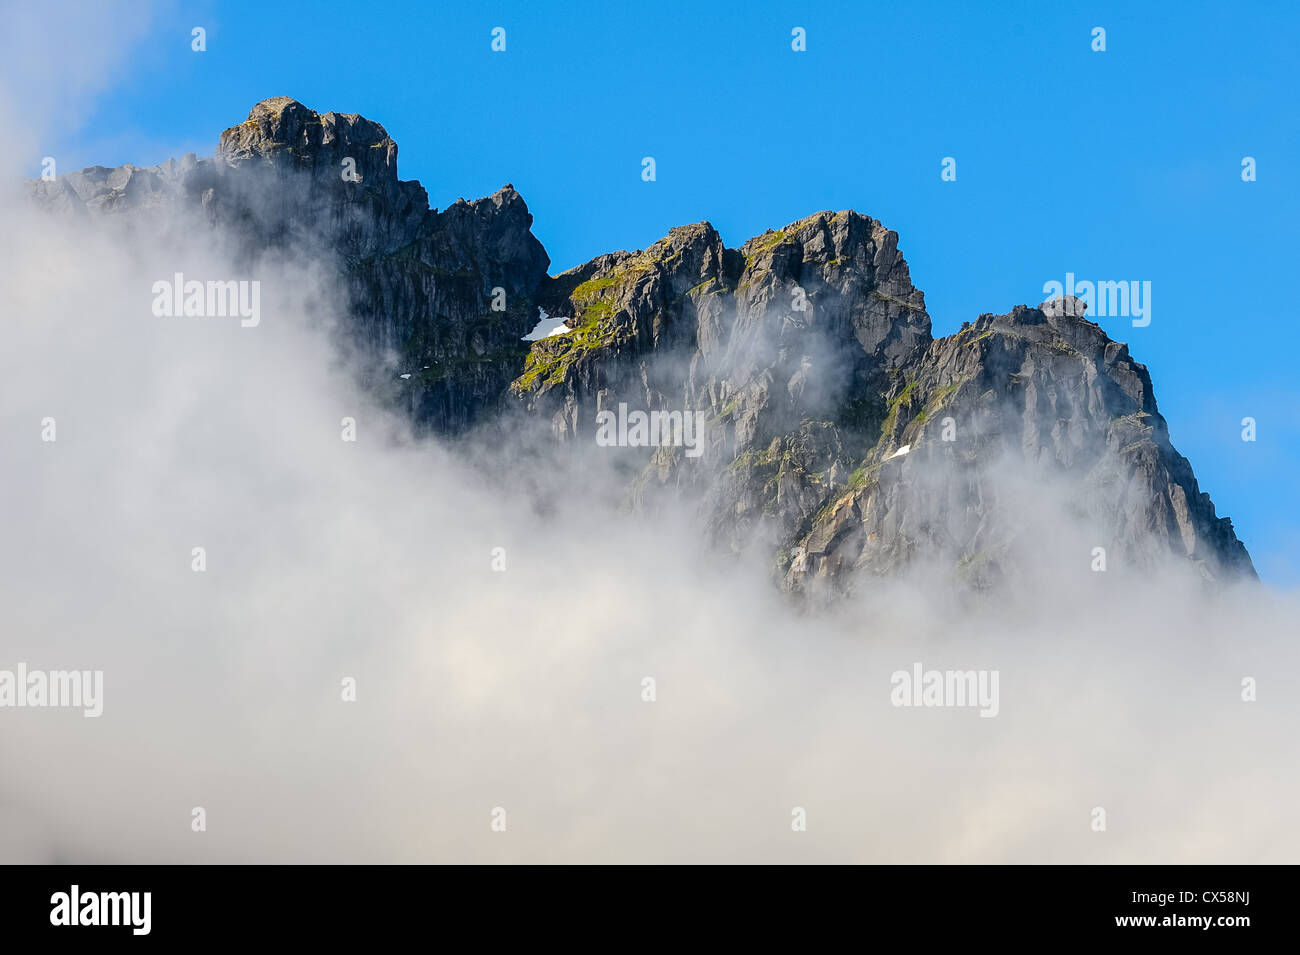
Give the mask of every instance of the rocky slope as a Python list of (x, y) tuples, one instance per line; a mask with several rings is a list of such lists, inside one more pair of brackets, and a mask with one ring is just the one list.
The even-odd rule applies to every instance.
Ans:
[[(213, 160), (189, 157), (154, 167), (93, 168), (29, 186), (34, 201), (73, 213), (120, 214), (147, 224), (168, 213), (198, 214), (240, 235), (247, 254), (292, 245), (334, 261), (348, 289), (349, 333), (369, 382), (428, 431), (455, 436), (511, 412), (547, 423), (555, 440), (583, 449), (594, 443), (598, 413), (619, 408), (702, 412), (708, 426), (702, 455), (688, 458), (681, 447), (619, 448), (635, 464), (627, 495), (644, 509), (684, 496), (700, 510), (713, 546), (725, 553), (757, 549), (769, 555), (781, 585), (799, 594), (846, 592), (924, 560), (949, 570), (957, 582), (979, 587), (1015, 573), (1028, 524), (1010, 489), (1021, 480), (1064, 489), (1069, 520), (1078, 519), (1117, 568), (1148, 568), (1172, 555), (1213, 580), (1254, 574), (1247, 552), (1170, 443), (1146, 370), (1070, 302), (983, 316), (950, 338), (933, 339), (922, 292), (914, 287), (893, 231), (856, 211), (821, 212), (730, 249), (708, 222), (677, 228), (643, 251), (610, 253), (553, 278), (523, 198), (510, 186), (487, 198), (430, 211), (422, 186), (397, 179), (397, 146), (380, 125), (355, 115), (319, 114), (283, 96), (256, 105), (245, 122), (222, 133)], [(568, 333), (525, 343), (540, 310), (565, 319)]]

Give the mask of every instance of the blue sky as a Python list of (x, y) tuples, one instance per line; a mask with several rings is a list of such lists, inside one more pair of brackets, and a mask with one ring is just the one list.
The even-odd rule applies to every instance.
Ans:
[[(708, 219), (731, 245), (821, 209), (853, 208), (894, 228), (940, 336), (983, 313), (1039, 302), (1046, 281), (1135, 279), (1152, 282), (1152, 323), (1135, 329), (1126, 317), (1099, 321), (1150, 368), (1176, 447), (1188, 457), (1221, 514), (1231, 516), (1266, 582), (1300, 585), (1300, 453), (1295, 364), (1300, 338), (1289, 291), (1300, 223), (1297, 87), (1300, 3), (943, 2), (715, 4), (666, 2), (269, 4), (239, 1), (168, 5), (154, 12), (144, 39), (92, 109), (41, 148), (64, 167), (154, 163), (189, 151), (211, 156), (219, 131), (242, 121), (257, 100), (287, 94), (320, 111), (358, 112), (384, 124), (400, 146), (400, 174), (423, 182), (437, 208), (514, 183), (528, 202), (556, 273), (613, 248), (644, 248), (675, 225)], [(1241, 441), (1241, 418), (1258, 420), (1258, 441)], [(940, 181), (942, 157), (957, 159), (957, 181)], [(207, 52), (190, 51), (190, 30), (207, 30)], [(491, 52), (491, 30), (506, 28), (507, 52)], [(807, 52), (791, 51), (791, 29), (806, 29)], [(1240, 179), (1245, 155), (1257, 160), (1257, 182)], [(656, 159), (657, 181), (640, 179), (643, 156)], [(1107, 52), (1093, 52), (1091, 30), (1105, 27)]]

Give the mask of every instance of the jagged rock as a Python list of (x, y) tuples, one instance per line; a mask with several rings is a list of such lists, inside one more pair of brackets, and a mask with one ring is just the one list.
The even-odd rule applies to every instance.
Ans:
[[(1218, 518), (1208, 496), (1200, 492), (1187, 461), (1170, 445), (1166, 423), (1157, 410), (1148, 372), (1096, 325), (1056, 302), (1034, 309), (1019, 306), (1006, 316), (985, 315), (953, 336), (935, 341), (918, 361), (902, 368), (887, 396), (890, 407), (878, 440), (844, 498), (827, 506), (796, 545), (807, 556), (787, 569), (785, 584), (796, 591), (832, 584), (847, 588), (862, 577), (890, 573), (920, 556), (946, 558), (958, 574), (977, 584), (1010, 558), (1018, 503), (1002, 494), (1008, 467), (1034, 482), (1053, 482), (1073, 489), (1075, 516), (1105, 534), (1097, 543), (1121, 567), (1148, 569), (1171, 553), (1187, 558), (1209, 577), (1253, 576), (1253, 568), (1228, 519)], [(910, 448), (905, 458), (892, 457), (902, 446)]]
[[(702, 456), (689, 459), (675, 447), (626, 449), (637, 463), (627, 493), (639, 507), (684, 494), (699, 508), (709, 539), (723, 553), (759, 548), (775, 555), (775, 574), (785, 588), (804, 595), (847, 592), (921, 562), (949, 568), (955, 580), (979, 588), (1017, 574), (1025, 561), (1017, 540), (1051, 537), (1076, 518), (1095, 533), (1117, 567), (1146, 569), (1175, 554), (1214, 580), (1254, 574), (1247, 552), (1171, 444), (1145, 368), (1084, 315), (1084, 304), (1072, 297), (978, 318), (955, 335), (933, 341), (923, 294), (913, 285), (894, 232), (856, 211), (820, 212), (730, 250), (707, 221), (677, 228), (643, 251), (609, 253), (553, 278), (523, 198), (509, 185), (487, 198), (431, 211), (422, 185), (397, 178), (397, 146), (381, 125), (354, 114), (317, 113), (288, 97), (258, 103), (244, 122), (221, 133), (214, 160), (189, 156), (154, 167), (91, 168), (28, 186), (33, 202), (64, 212), (120, 216), (149, 225), (175, 213), (203, 216), (240, 236), (250, 257), (268, 249), (298, 248), (334, 261), (347, 287), (348, 334), (367, 382), (429, 432), (458, 434), (512, 409), (545, 422), (560, 442), (592, 442), (597, 413), (623, 403), (642, 410), (704, 411), (710, 424)], [(1035, 483), (1067, 489), (1064, 511), (1035, 528), (1015, 490)], [(525, 343), (541, 308), (572, 331)]]
[[(536, 321), (535, 291), (545, 278), (550, 259), (530, 231), (532, 218), (522, 197), (509, 184), (492, 196), (472, 202), (459, 201), (443, 212), (428, 215), (418, 237), (394, 252), (368, 257), (348, 269), (353, 337), (376, 362), (371, 375), (383, 382), (393, 400), (406, 407), (419, 427), (446, 434), (464, 431), (500, 405), (511, 384), (523, 370), (528, 348), (522, 340)], [(494, 289), (502, 289), (505, 310), (493, 311)]]
[[(290, 249), (335, 262), (348, 289), (350, 322), (346, 330), (368, 385), (409, 411), (422, 428), (448, 433), (464, 430), (500, 404), (510, 384), (522, 371), (527, 348), (521, 341), (537, 313), (531, 297), (546, 275), (550, 259), (530, 231), (532, 219), (520, 194), (508, 185), (491, 197), (470, 202), (461, 200), (443, 212), (430, 209), (423, 186), (397, 179), (397, 146), (381, 125), (353, 114), (318, 113), (285, 96), (255, 104), (246, 121), (221, 133), (214, 159), (186, 158), (153, 167), (92, 168), (28, 184), (30, 198), (49, 208), (84, 214), (116, 214), (157, 228), (164, 219), (188, 229), (195, 218), (221, 225), (240, 240), (249, 259), (268, 249)], [(505, 290), (504, 311), (491, 308), (496, 288)]]

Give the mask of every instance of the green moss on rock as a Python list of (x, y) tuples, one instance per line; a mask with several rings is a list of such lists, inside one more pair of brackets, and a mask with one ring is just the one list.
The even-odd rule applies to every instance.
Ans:
[(752, 240), (745, 247), (745, 256), (746, 268), (750, 267), (753, 262), (764, 254), (771, 251), (786, 240), (785, 230), (778, 230), (774, 232), (770, 231)]

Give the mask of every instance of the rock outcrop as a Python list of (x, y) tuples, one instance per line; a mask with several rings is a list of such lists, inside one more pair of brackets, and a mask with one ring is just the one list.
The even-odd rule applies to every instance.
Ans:
[[(509, 412), (546, 422), (554, 439), (581, 447), (593, 442), (599, 413), (619, 408), (702, 413), (709, 424), (703, 454), (688, 459), (680, 445), (623, 449), (637, 461), (628, 499), (645, 509), (682, 496), (699, 509), (711, 543), (722, 553), (764, 550), (784, 588), (806, 595), (847, 592), (922, 561), (950, 568), (956, 582), (979, 587), (1015, 573), (1028, 518), (1009, 490), (1020, 481), (1064, 492), (1062, 520), (1086, 526), (1118, 567), (1149, 568), (1173, 556), (1212, 580), (1254, 575), (1246, 550), (1172, 445), (1146, 370), (1068, 300), (981, 317), (952, 337), (933, 339), (923, 294), (913, 285), (895, 233), (856, 211), (821, 212), (729, 249), (709, 222), (679, 227), (643, 251), (609, 253), (553, 278), (524, 199), (509, 185), (490, 197), (431, 211), (423, 186), (397, 179), (397, 147), (382, 126), (354, 114), (318, 113), (282, 96), (256, 104), (246, 121), (222, 133), (213, 159), (186, 158), (150, 168), (88, 169), (29, 185), (34, 202), (70, 212), (153, 217), (181, 210), (234, 230), (250, 251), (294, 247), (334, 262), (347, 290), (348, 333), (366, 379), (426, 431), (455, 436)], [(564, 319), (568, 333), (523, 342), (541, 314)]]
[[(1253, 567), (1228, 518), (1218, 518), (1209, 496), (1201, 492), (1187, 460), (1173, 449), (1145, 367), (1132, 360), (1126, 345), (1111, 341), (1099, 327), (1083, 318), (1083, 303), (1058, 301), (1035, 308), (1018, 307), (1006, 316), (984, 315), (952, 336), (933, 341), (918, 360), (900, 369), (885, 396), (888, 410), (876, 442), (843, 487), (835, 491), (790, 549), (784, 576), (787, 586), (802, 590), (826, 579), (891, 573), (917, 556), (946, 558), (960, 579), (977, 586), (1005, 576), (1019, 562), (1040, 557), (1043, 547), (1019, 548), (1016, 535), (1030, 517), (1052, 520), (1051, 534), (1069, 537), (1072, 523), (1093, 536), (1074, 543), (1080, 559), (1101, 545), (1114, 567), (1145, 570), (1176, 554), (1212, 580), (1254, 575)], [(1058, 510), (1028, 516), (1019, 490), (1041, 507), (1046, 497)]]

